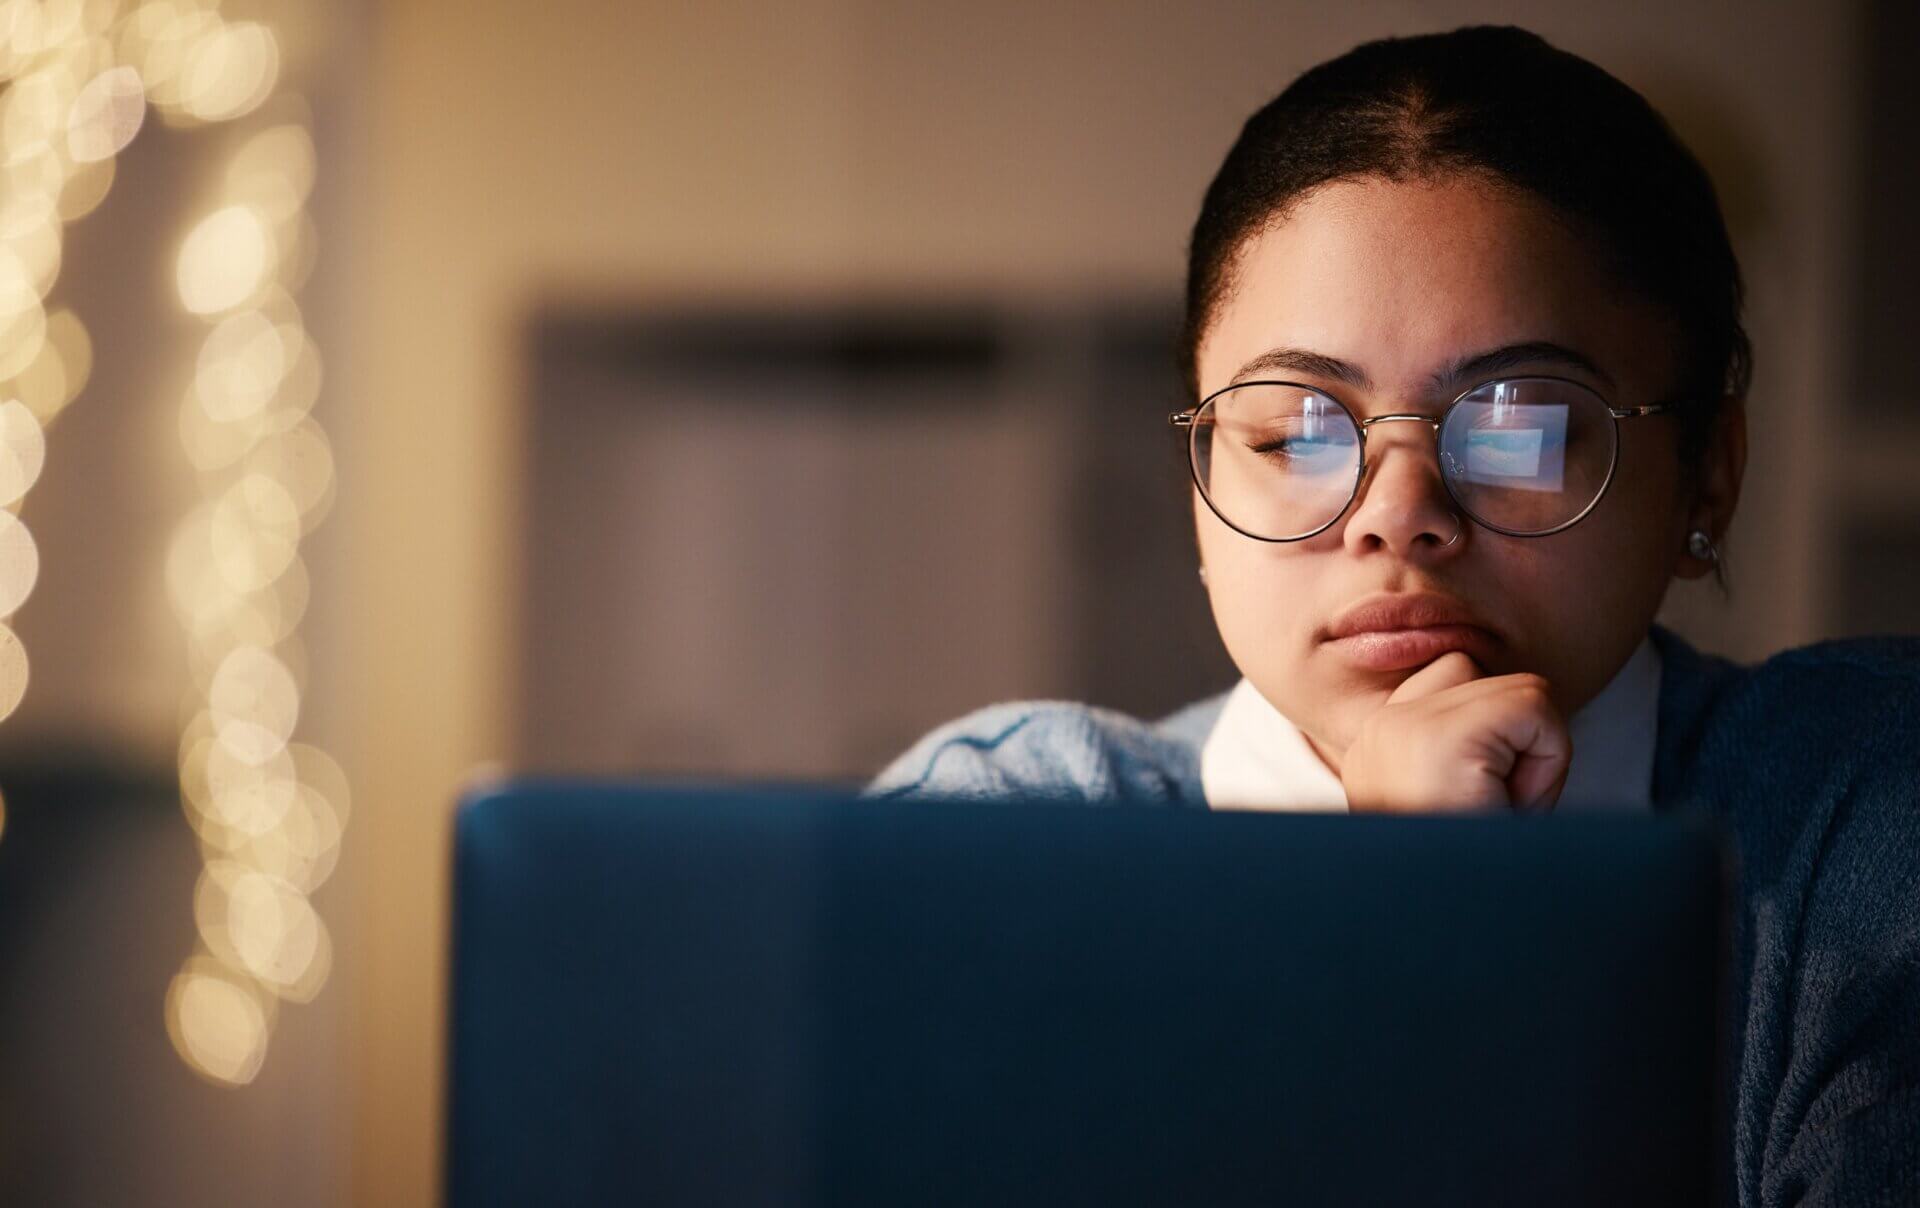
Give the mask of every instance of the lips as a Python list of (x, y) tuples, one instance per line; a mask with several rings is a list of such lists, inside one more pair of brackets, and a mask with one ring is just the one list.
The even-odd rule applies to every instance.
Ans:
[(1401, 593), (1369, 597), (1345, 611), (1328, 626), (1322, 640), (1328, 648), (1360, 669), (1379, 671), (1398, 671), (1422, 666), (1450, 651), (1463, 650), (1484, 666), (1499, 640), (1493, 630), (1460, 600), (1435, 593)]

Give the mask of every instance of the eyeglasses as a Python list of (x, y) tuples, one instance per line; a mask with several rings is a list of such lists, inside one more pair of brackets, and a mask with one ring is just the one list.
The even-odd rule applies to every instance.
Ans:
[(1298, 541), (1317, 535), (1336, 523), (1356, 498), (1367, 470), (1365, 435), (1376, 424), (1404, 421), (1431, 425), (1445, 488), (1462, 513), (1485, 528), (1509, 536), (1543, 536), (1567, 529), (1589, 514), (1605, 493), (1617, 464), (1619, 419), (1670, 413), (1675, 403), (1617, 409), (1580, 382), (1545, 376), (1496, 380), (1473, 387), (1455, 399), (1440, 415), (1390, 414), (1359, 420), (1337, 399), (1322, 390), (1281, 380), (1237, 383), (1208, 396), (1196, 407), (1168, 416), (1173, 427), (1186, 429), (1191, 475), (1203, 498), (1221, 520), (1247, 537), (1270, 542)]

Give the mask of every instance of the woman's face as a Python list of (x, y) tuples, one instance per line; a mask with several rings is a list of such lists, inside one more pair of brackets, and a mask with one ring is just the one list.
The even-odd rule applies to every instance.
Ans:
[[(1462, 605), (1489, 635), (1470, 651), (1488, 675), (1527, 671), (1547, 677), (1555, 702), (1568, 717), (1600, 691), (1646, 634), (1671, 577), (1707, 569), (1684, 553), (1687, 531), (1704, 519), (1683, 484), (1673, 417), (1622, 419), (1617, 469), (1604, 498), (1580, 523), (1550, 536), (1515, 539), (1459, 517), (1441, 481), (1431, 427), (1414, 423), (1380, 423), (1366, 434), (1368, 474), (1342, 519), (1314, 537), (1289, 544), (1255, 541), (1226, 526), (1194, 492), (1195, 518), (1216, 623), (1233, 660), (1265, 697), (1301, 728), (1335, 771), (1360, 722), (1419, 667), (1375, 670), (1326, 640), (1328, 627), (1357, 602), (1386, 593), (1438, 593)], [(1597, 257), (1542, 202), (1459, 177), (1419, 183), (1367, 178), (1324, 185), (1245, 245), (1196, 355), (1202, 397), (1244, 378), (1280, 378), (1323, 389), (1361, 417), (1391, 413), (1439, 414), (1473, 380), (1436, 391), (1436, 374), (1469, 358), (1518, 345), (1554, 344), (1579, 360), (1543, 354), (1503, 367), (1497, 376), (1551, 375), (1583, 382), (1617, 408), (1667, 402), (1676, 372), (1676, 332), (1659, 310), (1616, 285)], [(1280, 349), (1345, 363), (1340, 379), (1311, 371), (1306, 357), (1277, 368), (1245, 368)]]

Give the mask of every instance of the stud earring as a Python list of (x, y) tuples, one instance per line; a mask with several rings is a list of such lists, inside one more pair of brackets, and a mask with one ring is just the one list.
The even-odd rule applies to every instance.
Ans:
[(1691, 556), (1699, 560), (1716, 564), (1719, 560), (1718, 551), (1710, 537), (1704, 530), (1697, 529), (1688, 534), (1688, 551)]
[(1207, 585), (1208, 579), (1207, 568), (1203, 565), (1198, 567), (1198, 576), (1203, 585)]

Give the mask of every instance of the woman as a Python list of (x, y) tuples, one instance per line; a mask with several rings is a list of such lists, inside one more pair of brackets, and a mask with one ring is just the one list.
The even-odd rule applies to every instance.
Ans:
[(994, 706), (932, 733), (883, 773), (870, 791), (882, 796), (1035, 795), (1195, 806), (1413, 811), (1604, 808), (1708, 811), (1724, 819), (1739, 846), (1745, 902), (1734, 932), (1744, 1028), (1736, 1035), (1734, 1169), (1741, 1204), (1912, 1202), (1920, 1195), (1920, 642), (1826, 643), (1746, 668), (1701, 655), (1652, 622), (1671, 579), (1717, 575), (1745, 464), (1744, 397), (1751, 374), (1739, 272), (1708, 177), (1643, 98), (1595, 66), (1515, 29), (1479, 29), (1368, 44), (1308, 72), (1249, 120), (1206, 195), (1192, 238), (1183, 352), (1195, 406), (1171, 418), (1189, 442), (1200, 572), (1241, 684), (1157, 723), (1059, 703)]

